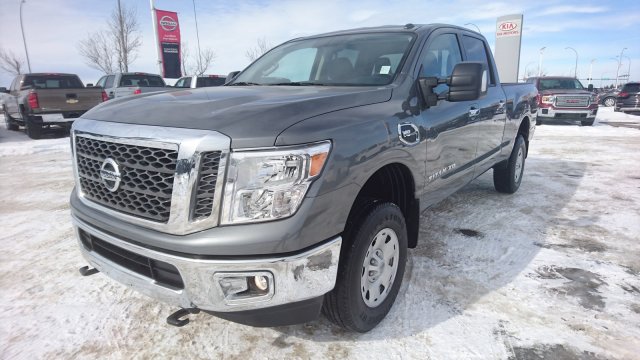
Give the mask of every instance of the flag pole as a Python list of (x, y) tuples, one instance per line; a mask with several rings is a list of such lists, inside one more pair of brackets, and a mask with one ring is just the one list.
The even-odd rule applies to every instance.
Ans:
[(162, 56), (158, 31), (157, 24), (157, 17), (155, 9), (155, 0), (150, 0), (150, 4), (152, 20), (153, 29), (155, 40), (155, 46), (157, 50), (157, 62), (160, 76), (164, 76), (162, 60)]

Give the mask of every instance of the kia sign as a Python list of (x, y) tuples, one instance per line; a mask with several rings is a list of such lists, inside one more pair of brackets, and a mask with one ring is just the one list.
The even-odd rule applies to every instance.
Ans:
[(523, 18), (522, 14), (501, 16), (497, 19), (495, 36), (496, 36), (495, 50), (494, 55), (498, 72), (501, 82), (517, 82), (520, 58), (521, 43)]
[(512, 20), (504, 21), (500, 22), (500, 21), (497, 22), (496, 37), (497, 38), (511, 36), (521, 36), (521, 26), (522, 20), (518, 19), (513, 21)]
[(173, 12), (155, 9), (157, 22), (157, 32), (158, 44), (162, 59), (162, 76), (166, 78), (177, 78), (181, 77), (180, 53), (180, 31), (177, 13)]

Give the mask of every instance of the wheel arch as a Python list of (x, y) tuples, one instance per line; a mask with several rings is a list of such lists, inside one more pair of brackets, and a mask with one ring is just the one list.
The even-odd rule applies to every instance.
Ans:
[(358, 222), (365, 213), (369, 207), (381, 201), (387, 201), (396, 204), (402, 212), (407, 226), (408, 248), (416, 248), (419, 230), (419, 200), (415, 197), (416, 189), (416, 183), (413, 175), (408, 166), (399, 162), (391, 162), (382, 166), (372, 173), (364, 184), (360, 189), (352, 204), (344, 231), (349, 231), (352, 225)]

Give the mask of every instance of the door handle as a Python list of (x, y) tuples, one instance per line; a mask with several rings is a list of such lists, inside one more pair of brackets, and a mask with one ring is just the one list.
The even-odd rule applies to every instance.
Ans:
[(480, 109), (477, 109), (473, 107), (469, 110), (469, 116), (471, 117), (475, 117), (479, 115), (480, 113)]

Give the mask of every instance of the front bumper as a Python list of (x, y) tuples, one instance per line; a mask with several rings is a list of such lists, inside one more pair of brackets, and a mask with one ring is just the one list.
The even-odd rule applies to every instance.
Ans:
[(542, 107), (538, 108), (537, 116), (542, 119), (557, 118), (595, 118), (599, 107), (595, 106), (590, 108), (564, 109), (566, 108)]
[[(196, 308), (215, 313), (228, 313), (274, 307), (317, 298), (332, 290), (335, 285), (342, 237), (336, 237), (316, 247), (295, 255), (245, 259), (201, 259), (171, 254), (136, 245), (102, 231), (73, 216), (74, 226), (82, 254), (91, 265), (109, 277), (155, 299), (171, 305), (187, 308)], [(177, 269), (184, 285), (182, 289), (172, 288), (118, 263), (86, 247), (80, 239), (80, 230), (118, 248), (146, 259), (169, 264)], [(220, 280), (229, 275), (243, 276), (256, 273), (268, 275), (270, 286), (268, 294), (251, 298), (231, 299), (224, 294)]]

